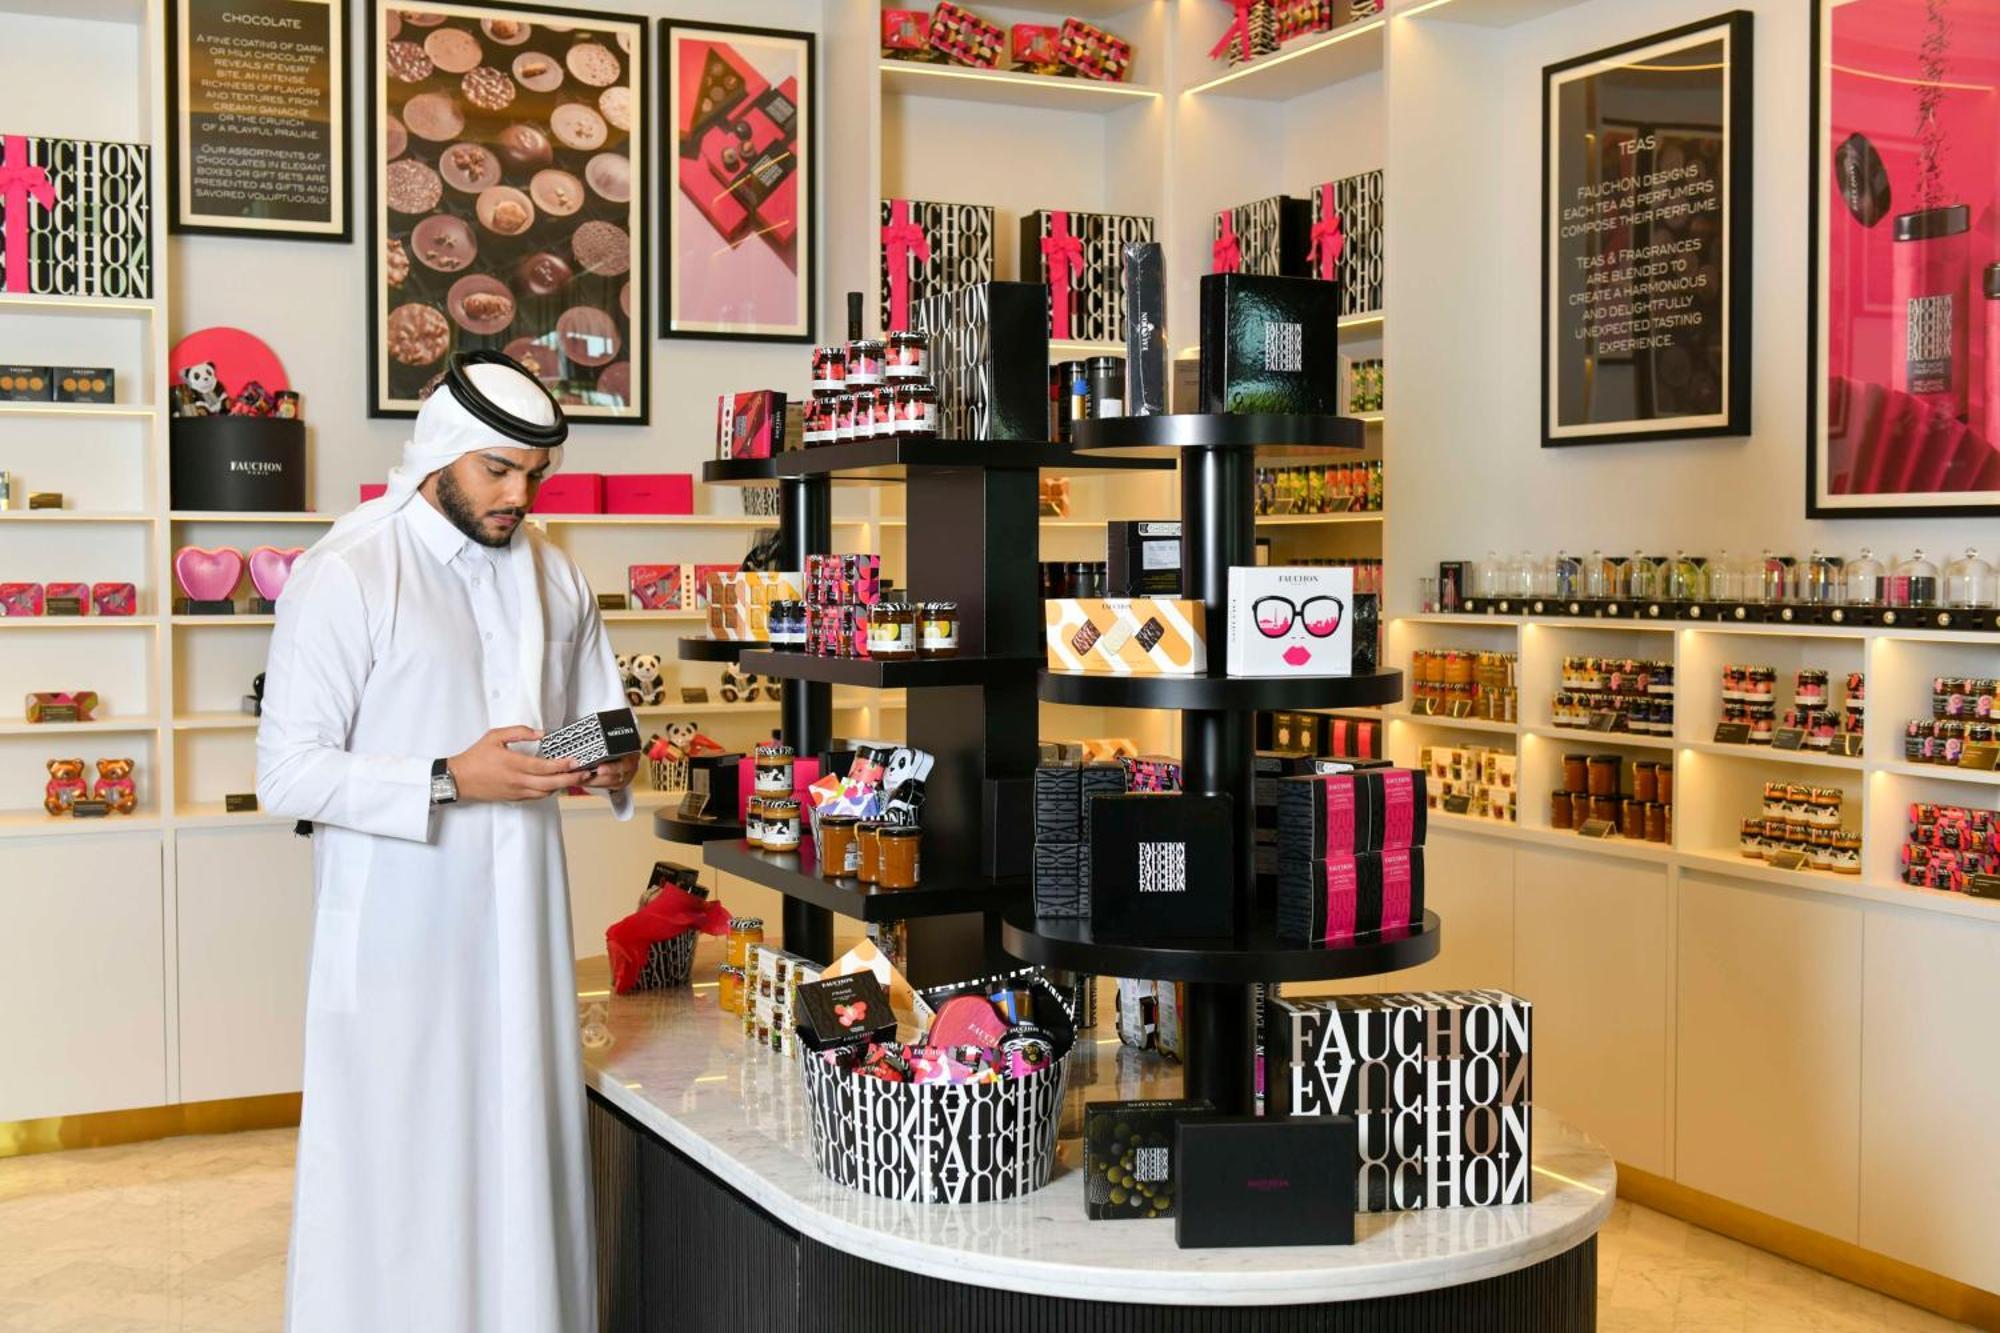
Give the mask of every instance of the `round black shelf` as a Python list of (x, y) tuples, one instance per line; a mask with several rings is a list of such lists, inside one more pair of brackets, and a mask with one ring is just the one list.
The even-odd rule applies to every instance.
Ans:
[(1421, 925), (1359, 937), (1341, 944), (1309, 945), (1279, 939), (1273, 921), (1264, 918), (1234, 939), (1172, 941), (1152, 945), (1095, 941), (1087, 919), (1035, 919), (1031, 909), (1015, 908), (1002, 915), (1001, 944), (1006, 953), (1025, 962), (1092, 974), (1155, 980), (1233, 984), (1344, 979), (1376, 975), (1416, 966), (1437, 956), (1441, 943), (1441, 923), (1435, 912), (1425, 912)]
[(777, 478), (776, 459), (743, 459), (709, 460), (702, 464), (702, 481), (710, 485), (749, 485), (775, 482)]
[(705, 821), (680, 819), (675, 810), (660, 810), (655, 813), (654, 824), (656, 836), (669, 841), (692, 844), (699, 844), (720, 841), (740, 841), (745, 837), (744, 825), (726, 820)]
[(1038, 676), (1038, 697), (1047, 702), (1098, 707), (1134, 707), (1213, 711), (1339, 708), (1395, 703), (1402, 698), (1403, 676), (1399, 669), (1347, 676), (1289, 677), (1131, 676), (1044, 670)]
[(1073, 446), (1079, 453), (1112, 450), (1261, 449), (1270, 454), (1290, 449), (1312, 451), (1332, 449), (1355, 450), (1365, 447), (1366, 423), (1356, 418), (1321, 415), (1266, 413), (1225, 414), (1215, 413), (1103, 418), (1073, 424)]
[(768, 643), (743, 640), (718, 640), (694, 637), (685, 637), (678, 640), (678, 659), (685, 661), (736, 662), (746, 650), (768, 648)]

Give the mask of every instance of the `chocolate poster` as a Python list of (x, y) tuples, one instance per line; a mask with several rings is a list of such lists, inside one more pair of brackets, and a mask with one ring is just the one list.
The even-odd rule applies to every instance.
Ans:
[(346, 0), (171, 0), (168, 86), (170, 103), (172, 224), (174, 231), (349, 240)]
[(815, 215), (816, 39), (809, 33), (664, 21), (660, 28), (660, 65), (664, 82), (662, 120), (667, 166), (674, 176), (663, 188), (662, 315), (664, 336), (782, 342), (814, 342), (817, 241)]
[(1545, 447), (1748, 434), (1750, 408), (1748, 271), (1751, 231), (1751, 17), (1739, 11), (1544, 68), (1543, 442)]
[(648, 173), (655, 154), (647, 135), (647, 27), (643, 19), (535, 6), (429, 3), (421, 11), (369, 0), (371, 416), (408, 416), (442, 377), (450, 352), (479, 348), (498, 349), (536, 372), (572, 419), (642, 425), (648, 416)]
[(1994, 89), (2000, 85), (2000, 0), (1812, 0), (1813, 194), (1810, 282), (1812, 367), (1808, 407), (1808, 513), (1812, 517), (2000, 514), (2000, 214), (2000, 124), (1994, 115)]
[(142, 144), (34, 137), (0, 132), (0, 292), (15, 295), (143, 301), (152, 297), (150, 148)]
[(887, 198), (881, 200), (880, 267), (881, 326), (883, 333), (911, 331), (915, 306), (926, 298), (993, 281), (995, 277), (995, 211), (992, 206)]

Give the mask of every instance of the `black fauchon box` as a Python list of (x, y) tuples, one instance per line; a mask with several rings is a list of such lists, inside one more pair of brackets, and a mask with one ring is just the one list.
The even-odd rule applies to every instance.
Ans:
[(1083, 918), (1089, 915), (1088, 875), (1090, 855), (1089, 848), (1080, 842), (1039, 841), (1034, 844), (1032, 891), (1036, 916), (1053, 918)]
[(1204, 1099), (1163, 1099), (1085, 1103), (1083, 1124), (1086, 1213), (1093, 1221), (1174, 1217), (1177, 1208), (1175, 1168), (1176, 1126), (1184, 1119), (1215, 1114), (1212, 1103)]
[(1268, 276), (1306, 276), (1314, 270), (1309, 258), (1313, 205), (1311, 200), (1287, 196), (1273, 196), (1218, 212), (1212, 222), (1212, 241), (1218, 248), (1234, 247), (1237, 273)]
[(1337, 221), (1342, 239), (1337, 276), (1341, 289), (1341, 313), (1345, 316), (1379, 311), (1383, 305), (1385, 206), (1384, 173), (1379, 169), (1325, 183), (1314, 189), (1311, 199), (1312, 223), (1317, 226), (1330, 220)]
[(986, 282), (931, 296), (913, 306), (913, 327), (932, 336), (933, 380), (939, 396), (938, 437), (953, 440), (1048, 440), (1048, 342), (1045, 287), (1040, 283)]
[(1091, 802), (1089, 911), (1093, 934), (1099, 939), (1139, 940), (1212, 937), (1231, 934), (1235, 926), (1231, 799), (1223, 795), (1149, 794), (1098, 797)]
[(1126, 244), (1123, 255), (1122, 292), (1127, 353), (1125, 410), (1128, 416), (1160, 415), (1169, 411), (1169, 358), (1163, 245), (1153, 242)]
[(1156, 225), (1151, 217), (1075, 211), (1037, 210), (1019, 218), (1020, 248), (1018, 274), (1046, 284), (1050, 339), (1116, 343), (1126, 338), (1125, 303), (1122, 298), (1124, 253), (1130, 245), (1153, 242)]
[(1340, 405), (1337, 341), (1339, 312), (1337, 284), (1309, 278), (1269, 277), (1229, 273), (1202, 276), (1200, 366), (1203, 412), (1338, 415)]
[(879, 207), (883, 233), (880, 245), (880, 323), (883, 333), (912, 330), (911, 316), (919, 300), (994, 279), (997, 221), (993, 206), (904, 199), (883, 199)]
[(1211, 1117), (1183, 1119), (1177, 1126), (1179, 1190), (1175, 1238), (1180, 1249), (1353, 1244), (1358, 1156), (1357, 1128), (1352, 1116), (1329, 1116), (1313, 1119), (1275, 1119), (1263, 1117)]

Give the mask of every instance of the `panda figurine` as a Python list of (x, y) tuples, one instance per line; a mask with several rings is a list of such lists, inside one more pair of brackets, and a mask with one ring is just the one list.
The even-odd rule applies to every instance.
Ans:
[(627, 701), (631, 706), (658, 706), (664, 702), (665, 690), (661, 656), (653, 653), (618, 654), (616, 661)]

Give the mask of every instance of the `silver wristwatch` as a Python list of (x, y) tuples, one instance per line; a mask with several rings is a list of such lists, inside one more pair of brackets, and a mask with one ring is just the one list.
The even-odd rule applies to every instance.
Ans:
[(431, 772), (430, 803), (433, 807), (455, 803), (458, 799), (458, 791), (456, 782), (448, 767), (448, 761), (445, 757), (434, 760)]

